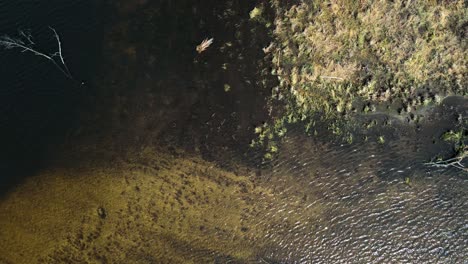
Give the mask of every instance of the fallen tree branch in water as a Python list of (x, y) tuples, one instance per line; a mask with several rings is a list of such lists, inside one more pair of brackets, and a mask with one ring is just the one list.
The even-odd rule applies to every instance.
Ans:
[(468, 158), (468, 147), (465, 147), (463, 151), (461, 153), (454, 157), (446, 160), (444, 160), (433, 162), (424, 163), (424, 165), (427, 165), (432, 167), (441, 168), (445, 168), (454, 167), (463, 171), (468, 172), (468, 168), (461, 162), (466, 158)]
[[(37, 56), (43, 57), (53, 63), (66, 77), (70, 79), (74, 79), (67, 66), (64, 59), (62, 52), (62, 48), (60, 38), (58, 34), (54, 28), (49, 27), (53, 32), (55, 37), (58, 44), (58, 51), (51, 54), (47, 54), (43, 52), (38, 51), (35, 47), (35, 42), (34, 42), (31, 34), (23, 31), (19, 31), (19, 37), (15, 38), (5, 35), (0, 37), (0, 46), (6, 49), (21, 49), (21, 52), (29, 52)], [(60, 61), (58, 62), (56, 61), (55, 57), (58, 57)]]

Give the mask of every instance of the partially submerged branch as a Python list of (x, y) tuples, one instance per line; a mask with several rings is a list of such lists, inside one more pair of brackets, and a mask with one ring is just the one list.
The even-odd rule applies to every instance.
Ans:
[(438, 168), (444, 168), (453, 167), (461, 170), (468, 173), (468, 168), (463, 162), (467, 163), (468, 157), (468, 144), (467, 146), (468, 138), (468, 128), (462, 123), (464, 119), (460, 115), (459, 121), (462, 126), (457, 130), (451, 130), (444, 133), (441, 137), (442, 140), (451, 143), (456, 153), (454, 157), (445, 160), (441, 160), (424, 163), (427, 165)]
[[(49, 27), (53, 32), (55, 37), (58, 44), (58, 51), (54, 53), (50, 54), (38, 51), (35, 47), (35, 44), (33, 40), (32, 35), (23, 31), (19, 31), (19, 37), (15, 38), (5, 35), (0, 37), (0, 47), (7, 49), (19, 49), (23, 52), (29, 52), (37, 56), (43, 57), (53, 63), (66, 77), (70, 79), (74, 79), (67, 66), (63, 57), (61, 43), (60, 38), (58, 34), (54, 28)], [(58, 63), (56, 58), (58, 58)]]
[(461, 170), (465, 172), (468, 172), (468, 167), (467, 167), (461, 162), (465, 159), (468, 158), (468, 147), (464, 147), (466, 148), (456, 156), (452, 158), (445, 160), (444, 160), (425, 163), (423, 164), (426, 165), (438, 168), (445, 168), (454, 167)]

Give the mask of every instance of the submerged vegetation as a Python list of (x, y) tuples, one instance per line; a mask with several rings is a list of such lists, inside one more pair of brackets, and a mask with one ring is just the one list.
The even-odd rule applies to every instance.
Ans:
[[(405, 117), (409, 120), (417, 122), (420, 118), (417, 111), (423, 107), (438, 104), (448, 95), (467, 95), (468, 80), (466, 26), (468, 22), (468, 10), (466, 1), (347, 1), (343, 0), (329, 1), (299, 0), (293, 4), (275, 0), (270, 0), (271, 6), (275, 14), (273, 35), (274, 41), (268, 51), (267, 58), (271, 59), (272, 73), (278, 77), (279, 85), (274, 89), (270, 105), (275, 109), (279, 101), (282, 108), (271, 111), (276, 114), (270, 123), (262, 127), (258, 144), (265, 144), (264, 139), (283, 135), (285, 123), (305, 122), (307, 130), (314, 129), (314, 118), (318, 115), (325, 120), (345, 120), (341, 124), (352, 123), (352, 117), (379, 112)], [(253, 9), (250, 15), (258, 21), (263, 6)], [(349, 138), (344, 130), (340, 134)]]

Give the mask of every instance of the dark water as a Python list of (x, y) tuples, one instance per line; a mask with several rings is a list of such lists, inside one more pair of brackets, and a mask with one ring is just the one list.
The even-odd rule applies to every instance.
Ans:
[[(0, 49), (0, 144), (2, 148), (0, 166), (5, 173), (1, 176), (2, 186), (7, 185), (16, 178), (18, 174), (29, 173), (39, 166), (40, 158), (47, 153), (47, 149), (53, 145), (60, 142), (68, 129), (73, 126), (76, 121), (76, 111), (77, 105), (83, 93), (73, 82), (69, 80), (46, 59), (18, 49), (4, 50)], [(49, 27), (55, 28), (61, 39), (64, 58), (72, 74), (79, 80), (89, 81), (95, 73), (95, 61), (99, 56), (101, 23), (98, 16), (99, 8), (97, 1), (82, 1), (78, 0), (62, 1), (37, 1), (27, 0), (15, 1), (1, 0), (0, 5), (0, 35), (7, 35), (11, 37), (18, 37), (19, 31), (29, 32), (33, 37), (36, 49), (47, 54), (51, 54), (57, 51), (57, 44)]]
[[(267, 176), (273, 185), (278, 186), (278, 194), (287, 197), (303, 196), (304, 205), (298, 206), (293, 198), (290, 203), (273, 204), (260, 225), (269, 223), (269, 219), (276, 217), (296, 220), (285, 229), (272, 228), (268, 238), (280, 248), (264, 254), (270, 259), (290, 263), (465, 263), (468, 259), (468, 226), (467, 179), (465, 174), (456, 169), (448, 169), (438, 170), (421, 165), (439, 148), (421, 134), (405, 133), (405, 128), (400, 128), (391, 143), (383, 145), (376, 142), (359, 142), (351, 145), (325, 142), (291, 133), (284, 144), (279, 157), (273, 164), (271, 171)], [(433, 125), (427, 124), (422, 129), (435, 129)], [(440, 125), (450, 120), (436, 119)]]
[[(432, 168), (423, 164), (439, 153), (450, 155), (451, 151), (439, 136), (452, 127), (459, 115), (466, 116), (468, 112), (466, 98), (449, 98), (440, 106), (427, 111), (425, 120), (416, 127), (394, 119), (392, 125), (369, 132), (356, 133), (354, 143), (350, 144), (329, 138), (326, 133), (315, 136), (305, 136), (301, 126), (290, 127), (287, 136), (279, 149), (278, 156), (272, 161), (258, 166), (266, 167), (259, 177), (275, 191), (276, 200), (259, 209), (267, 208), (258, 217), (255, 227), (269, 230), (264, 238), (269, 246), (253, 263), (466, 263), (468, 259), (468, 190), (468, 179), (466, 173), (454, 168)], [(378, 135), (385, 135), (386, 141), (383, 145), (376, 141)], [(380, 120), (387, 120), (392, 117), (381, 115)], [(261, 158), (257, 157), (257, 164), (261, 164)], [(268, 201), (270, 197), (266, 196), (261, 200)], [(367, 141), (361, 139), (368, 135)]]

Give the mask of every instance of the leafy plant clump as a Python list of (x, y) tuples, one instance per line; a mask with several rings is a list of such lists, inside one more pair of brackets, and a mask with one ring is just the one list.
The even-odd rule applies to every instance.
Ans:
[[(273, 89), (271, 108), (276, 107), (278, 101), (282, 102), (282, 107), (269, 129), (262, 128), (262, 132), (284, 130), (277, 124), (308, 120), (313, 123), (311, 116), (320, 115), (322, 119), (349, 119), (355, 114), (364, 114), (374, 112), (390, 112), (412, 115), (418, 108), (439, 102), (447, 95), (467, 95), (468, 79), (466, 26), (468, 22), (468, 9), (464, 0), (439, 2), (433, 1), (377, 1), (373, 0), (361, 1), (338, 0), (334, 1), (299, 0), (293, 4), (277, 0), (269, 0), (275, 14), (273, 35), (275, 40), (266, 50), (267, 58), (271, 58), (272, 74), (278, 77), (279, 85)], [(262, 13), (255, 9), (250, 13), (256, 20)]]

